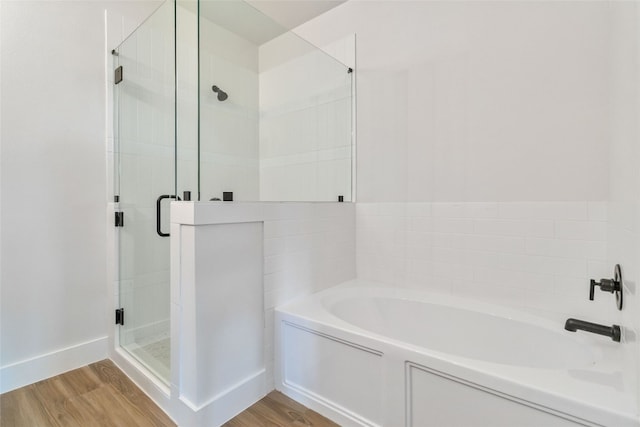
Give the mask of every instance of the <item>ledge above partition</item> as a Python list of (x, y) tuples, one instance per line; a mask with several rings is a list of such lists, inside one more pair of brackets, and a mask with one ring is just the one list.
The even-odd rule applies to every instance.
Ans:
[(219, 201), (203, 202), (180, 202), (171, 202), (171, 223), (190, 225), (222, 224), (229, 223), (239, 223), (261, 221), (265, 220), (263, 212), (265, 203), (257, 202), (223, 202)]
[(354, 204), (349, 202), (234, 202), (211, 201), (207, 202), (189, 202), (180, 201), (171, 203), (171, 223), (186, 225), (196, 225), (219, 224), (253, 222), (258, 221), (321, 216), (330, 217), (345, 211), (354, 209)]

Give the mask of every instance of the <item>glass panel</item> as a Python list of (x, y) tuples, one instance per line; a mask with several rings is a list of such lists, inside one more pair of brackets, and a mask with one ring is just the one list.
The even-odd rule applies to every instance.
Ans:
[(176, 181), (177, 194), (182, 197), (185, 191), (190, 191), (192, 200), (198, 200), (198, 134), (199, 130), (198, 123), (198, 37), (197, 0), (176, 0), (176, 52), (177, 106)]
[(352, 75), (348, 67), (275, 22), (242, 0), (200, 0), (199, 4), (200, 154), (199, 182), (202, 199), (223, 198), (223, 192), (233, 192), (234, 200), (297, 201), (337, 201), (340, 195), (346, 201), (351, 200)]
[[(119, 288), (120, 307), (124, 308), (124, 325), (120, 327), (120, 345), (164, 381), (169, 381), (169, 310), (170, 306), (169, 285), (169, 239), (161, 237), (156, 233), (156, 199), (161, 195), (173, 195), (175, 190), (174, 155), (175, 148), (174, 17), (174, 3), (168, 0), (116, 49), (116, 67), (123, 66), (123, 80), (115, 86), (117, 173), (118, 171), (119, 210), (124, 212), (124, 227), (119, 228)], [(164, 204), (162, 230), (169, 232), (168, 199)]]

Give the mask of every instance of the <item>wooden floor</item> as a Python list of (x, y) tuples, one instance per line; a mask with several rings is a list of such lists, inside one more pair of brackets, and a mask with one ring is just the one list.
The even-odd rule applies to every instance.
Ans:
[(67, 373), (0, 395), (0, 427), (19, 427), (76, 426), (80, 427), (97, 426), (146, 426), (153, 427), (176, 426), (169, 417), (162, 411), (127, 377), (110, 360), (104, 360)]
[[(76, 427), (120, 426), (153, 427), (176, 426), (166, 414), (161, 410), (127, 377), (110, 360), (104, 360), (22, 388), (0, 395), (0, 427)], [(290, 399), (278, 392), (273, 392), (228, 422), (225, 426), (237, 427), (336, 426), (336, 424)]]
[(298, 403), (279, 392), (273, 391), (265, 397), (225, 424), (225, 427), (276, 427), (299, 426), (330, 427), (338, 426), (339, 425)]

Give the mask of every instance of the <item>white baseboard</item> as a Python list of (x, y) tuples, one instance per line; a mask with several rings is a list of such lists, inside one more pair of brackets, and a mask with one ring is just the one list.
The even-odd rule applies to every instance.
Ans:
[(258, 401), (266, 395), (265, 382), (265, 370), (263, 369), (244, 379), (238, 383), (212, 397), (211, 399), (199, 405), (194, 404), (183, 396), (179, 397), (180, 402), (190, 409), (192, 419), (195, 420), (195, 424), (186, 422), (179, 425), (217, 426), (221, 426), (232, 418)]
[(75, 345), (8, 365), (0, 368), (0, 393), (4, 393), (63, 373), (83, 366), (92, 363), (108, 358), (108, 338), (107, 336)]
[(346, 427), (357, 427), (376, 426), (376, 424), (371, 423), (367, 420), (323, 398), (300, 387), (285, 383), (278, 383), (276, 389), (288, 397), (314, 411), (340, 425)]

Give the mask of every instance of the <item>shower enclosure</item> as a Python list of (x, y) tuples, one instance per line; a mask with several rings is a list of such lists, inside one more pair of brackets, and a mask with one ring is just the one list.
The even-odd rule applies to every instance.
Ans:
[(353, 108), (354, 70), (344, 63), (354, 52), (353, 39), (343, 40), (321, 51), (243, 1), (179, 1), (167, 0), (140, 27), (113, 50), (115, 150), (114, 192), (116, 209), (118, 282), (117, 345), (128, 356), (167, 386), (170, 380), (170, 339), (169, 203), (174, 199), (201, 201), (231, 199), (235, 201), (350, 201), (352, 197)]

